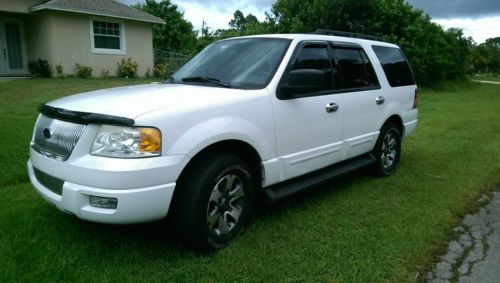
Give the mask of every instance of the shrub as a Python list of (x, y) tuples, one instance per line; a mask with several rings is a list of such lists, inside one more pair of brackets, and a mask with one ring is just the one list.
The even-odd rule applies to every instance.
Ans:
[(162, 79), (166, 77), (168, 75), (170, 68), (170, 66), (166, 63), (159, 63), (154, 66), (153, 72), (154, 76)]
[(56, 75), (58, 78), (62, 78), (64, 75), (63, 70), (63, 66), (61, 62), (59, 63), (55, 66), (56, 71)]
[(108, 78), (110, 77), (110, 73), (109, 70), (103, 69), (101, 73), (101, 78)]
[(86, 78), (91, 77), (93, 69), (89, 66), (81, 65), (77, 63), (75, 65), (75, 73), (76, 77), (82, 78)]
[(28, 67), (31, 74), (35, 76), (44, 78), (48, 78), (52, 77), (52, 70), (49, 64), (48, 64), (47, 60), (38, 59), (37, 61), (32, 61), (28, 63)]
[(126, 61), (123, 57), (121, 63), (117, 63), (118, 67), (117, 70), (117, 74), (119, 77), (130, 78), (136, 78), (137, 76), (137, 70), (138, 66), (137, 62), (133, 61), (129, 57)]
[(147, 69), (144, 76), (146, 78), (150, 78), (151, 76), (151, 72), (150, 68), (147, 68)]

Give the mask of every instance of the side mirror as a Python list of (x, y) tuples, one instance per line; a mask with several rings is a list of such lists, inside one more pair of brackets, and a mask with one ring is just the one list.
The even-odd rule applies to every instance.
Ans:
[(314, 69), (297, 69), (289, 72), (285, 76), (280, 83), (277, 90), (277, 97), (280, 99), (292, 99), (298, 95), (317, 92), (326, 89), (326, 73), (322, 71)]

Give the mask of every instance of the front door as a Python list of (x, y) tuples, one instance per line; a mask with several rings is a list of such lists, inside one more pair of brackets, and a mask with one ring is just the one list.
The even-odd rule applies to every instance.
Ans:
[(27, 75), (27, 65), (25, 53), (23, 32), (22, 28), (22, 24), (20, 21), (10, 20), (0, 20), (0, 76), (6, 76)]

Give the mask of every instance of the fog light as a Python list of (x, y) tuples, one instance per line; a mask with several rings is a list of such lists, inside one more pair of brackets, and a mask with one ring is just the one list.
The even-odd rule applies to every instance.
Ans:
[(111, 198), (95, 196), (90, 196), (90, 205), (94, 207), (109, 209), (116, 209), (118, 200), (115, 198)]

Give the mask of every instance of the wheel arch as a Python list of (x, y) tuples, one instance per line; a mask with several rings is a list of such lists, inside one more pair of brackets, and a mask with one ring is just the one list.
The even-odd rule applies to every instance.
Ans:
[(261, 187), (263, 174), (261, 164), (262, 160), (259, 154), (255, 148), (247, 142), (234, 139), (229, 140), (224, 140), (213, 143), (205, 147), (194, 155), (183, 169), (179, 177), (178, 181), (182, 182), (182, 181), (194, 165), (202, 159), (210, 155), (218, 153), (227, 153), (236, 155), (246, 161), (252, 170), (255, 187), (257, 189)]
[(381, 129), (386, 125), (390, 123), (395, 124), (400, 132), (401, 138), (404, 137), (404, 127), (402, 118), (399, 115), (395, 114), (387, 118), (380, 128)]

